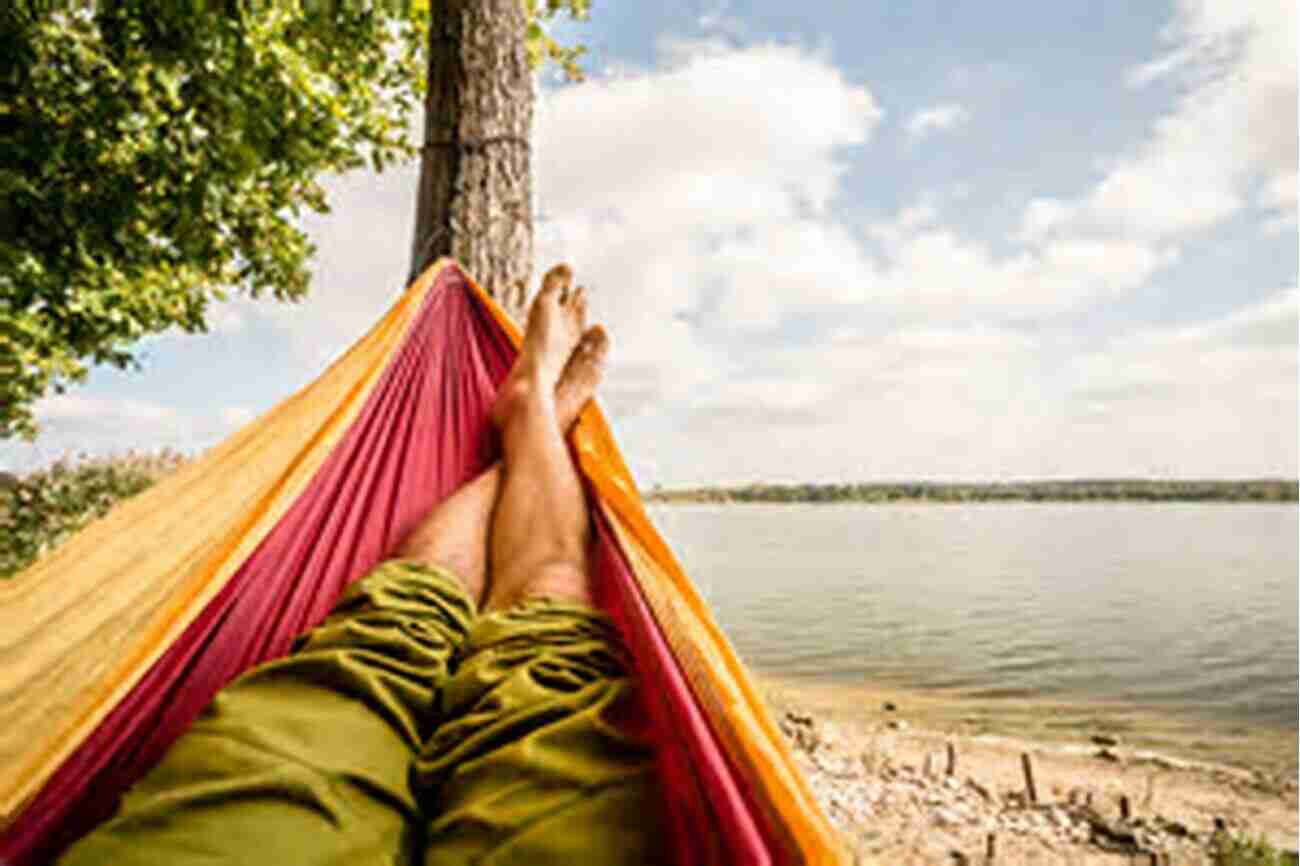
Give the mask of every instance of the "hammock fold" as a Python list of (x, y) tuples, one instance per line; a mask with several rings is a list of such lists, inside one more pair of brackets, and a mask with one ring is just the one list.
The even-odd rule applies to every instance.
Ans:
[[(487, 412), (516, 355), (520, 334), (508, 316), (454, 262), (440, 259), (409, 287), (380, 322), (315, 381), (213, 449), (93, 524), (0, 588), (0, 859), (15, 866), (44, 863), (114, 811), (121, 794), (147, 771), (225, 684), (254, 665), (287, 653), (294, 637), (324, 619), (341, 590), (375, 566), (432, 506), (491, 464), (499, 453)], [(640, 688), (637, 724), (654, 740), (674, 862), (685, 864), (831, 864), (848, 860), (743, 666), (669, 548), (654, 529), (602, 414), (593, 403), (583, 413), (570, 439), (592, 497), (596, 531), (593, 558), (599, 603), (625, 635)]]

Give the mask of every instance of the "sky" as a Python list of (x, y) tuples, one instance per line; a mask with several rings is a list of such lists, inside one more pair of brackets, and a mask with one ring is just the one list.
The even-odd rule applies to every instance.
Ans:
[[(601, 400), (641, 484), (1129, 477), (1295, 477), (1298, 470), (1297, 16), (1293, 0), (1153, 3), (751, 2), (594, 3), (590, 22), (560, 26), (561, 38), (589, 45), (588, 81), (575, 85), (541, 74), (533, 138), (538, 274), (555, 261), (570, 261), (615, 342)], [(65, 455), (169, 447), (197, 453), (312, 380), (378, 318), (401, 290), (409, 253), (416, 171), (411, 167), (330, 178), (332, 213), (305, 221), (318, 250), (311, 299), (295, 307), (239, 299), (214, 309), (209, 335), (162, 334), (143, 343), (143, 372), (95, 371), (87, 385), (38, 404), (43, 433), (34, 444), (0, 442), (0, 466), (24, 471)]]

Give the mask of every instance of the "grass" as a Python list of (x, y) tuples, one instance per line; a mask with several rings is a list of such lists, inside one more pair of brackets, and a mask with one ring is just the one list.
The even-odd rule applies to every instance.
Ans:
[(1217, 866), (1290, 866), (1297, 863), (1296, 854), (1283, 851), (1273, 846), (1262, 836), (1253, 839), (1243, 834), (1220, 834), (1214, 844), (1214, 861)]

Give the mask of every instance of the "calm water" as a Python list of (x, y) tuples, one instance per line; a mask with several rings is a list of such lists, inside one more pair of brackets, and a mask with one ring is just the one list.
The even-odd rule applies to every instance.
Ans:
[(994, 696), (1026, 695), (1108, 699), (1159, 705), (1187, 715), (1266, 722), (1295, 727), (1297, 720), (1297, 509), (1289, 506), (1215, 505), (1038, 505), (953, 506), (657, 506), (653, 518), (675, 547), (744, 658), (757, 669), (787, 675), (929, 687), (953, 687)]

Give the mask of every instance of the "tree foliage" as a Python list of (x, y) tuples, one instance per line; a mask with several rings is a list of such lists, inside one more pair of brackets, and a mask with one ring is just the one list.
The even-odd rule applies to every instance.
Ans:
[[(35, 434), (31, 403), (84, 377), (91, 363), (133, 367), (132, 345), (141, 337), (173, 328), (203, 332), (209, 306), (233, 292), (291, 302), (307, 294), (312, 246), (299, 225), (302, 213), (329, 211), (321, 175), (371, 165), (377, 170), (414, 153), (408, 133), (423, 94), (428, 3), (362, 0), (17, 0), (0, 11), (0, 437)], [(529, 52), (537, 62), (549, 57), (576, 76), (580, 50), (557, 45), (543, 23), (560, 13), (585, 18), (588, 0), (523, 0), (530, 11)]]
[(576, 20), (587, 20), (590, 12), (590, 0), (525, 0), (525, 7), (529, 20), (527, 42), (530, 63), (536, 68), (549, 60), (562, 69), (569, 80), (580, 81), (585, 77), (579, 62), (587, 51), (584, 45), (565, 46), (552, 37), (543, 23), (562, 13)]
[(89, 523), (108, 512), (115, 504), (142, 491), (183, 464), (185, 458), (171, 451), (147, 454), (131, 454), (110, 458), (61, 461), (20, 478), (0, 473), (0, 579), (14, 575), (51, 550)]

